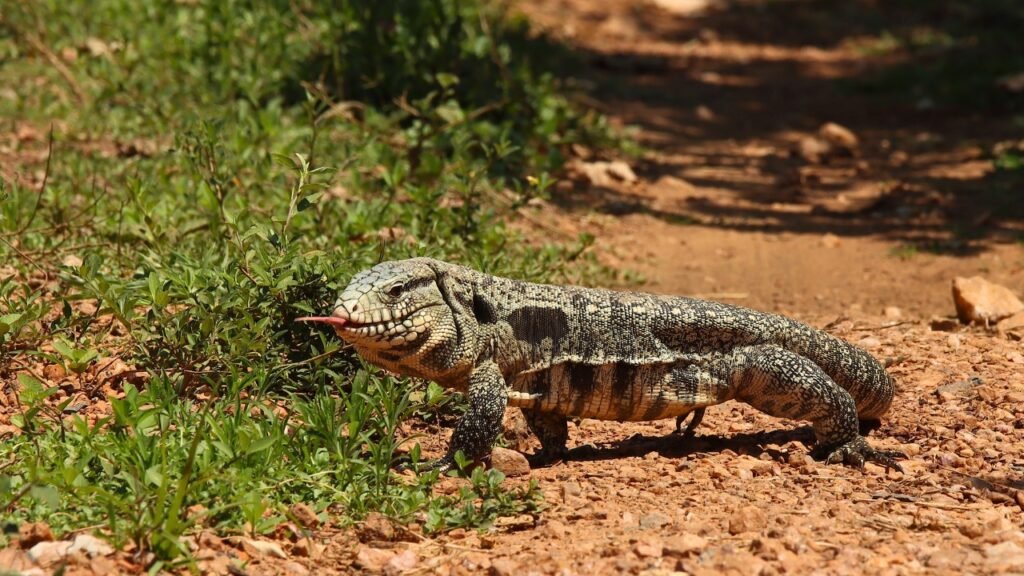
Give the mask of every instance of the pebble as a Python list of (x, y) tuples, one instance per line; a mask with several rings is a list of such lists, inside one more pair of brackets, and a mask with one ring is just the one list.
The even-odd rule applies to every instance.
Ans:
[(1024, 310), (1024, 303), (1008, 288), (991, 282), (979, 276), (969, 278), (957, 277), (953, 280), (952, 288), (954, 302), (959, 319), (964, 323), (979, 323), (987, 326)]
[(494, 447), (490, 456), (490, 466), (502, 472), (507, 477), (519, 477), (529, 475), (531, 468), (526, 458), (522, 453), (515, 451), (500, 447)]

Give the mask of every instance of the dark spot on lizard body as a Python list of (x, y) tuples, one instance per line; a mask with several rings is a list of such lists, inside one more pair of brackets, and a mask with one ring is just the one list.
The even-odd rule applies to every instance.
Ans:
[(569, 335), (569, 325), (566, 313), (558, 308), (553, 308), (530, 306), (516, 308), (506, 319), (512, 329), (514, 337), (521, 341), (535, 345), (541, 342), (546, 338), (550, 338), (556, 350), (560, 348), (560, 342)]

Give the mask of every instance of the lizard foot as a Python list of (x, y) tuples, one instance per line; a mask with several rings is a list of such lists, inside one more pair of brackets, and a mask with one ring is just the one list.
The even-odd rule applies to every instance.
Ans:
[(903, 473), (902, 466), (895, 460), (908, 458), (904, 453), (894, 450), (879, 450), (871, 447), (863, 437), (859, 436), (853, 440), (837, 446), (833, 445), (814, 449), (812, 455), (819, 459), (823, 459), (828, 464), (844, 463), (861, 469), (866, 461), (876, 462), (888, 469), (894, 469)]
[(566, 460), (567, 450), (558, 451), (542, 449), (527, 457), (527, 460), (531, 468), (536, 468), (549, 466)]
[[(700, 424), (703, 418), (705, 412), (705, 408), (698, 408), (687, 414), (676, 417), (676, 426), (674, 434), (678, 435), (681, 434), (683, 438), (690, 438), (694, 437), (696, 433), (696, 429)], [(693, 415), (685, 430), (682, 430), (682, 424), (690, 415)]]

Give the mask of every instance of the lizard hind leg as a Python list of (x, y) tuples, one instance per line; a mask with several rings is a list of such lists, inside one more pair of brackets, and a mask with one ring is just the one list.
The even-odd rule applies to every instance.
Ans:
[(830, 378), (823, 370), (810, 360), (778, 346), (768, 345), (743, 348), (733, 354), (729, 378), (736, 398), (772, 416), (811, 421), (818, 441), (812, 455), (829, 463), (845, 463), (862, 468), (864, 461), (874, 461), (888, 468), (902, 469), (895, 460), (906, 456), (897, 451), (879, 450), (872, 448), (860, 434), (855, 401), (849, 393)]
[[(675, 433), (679, 434), (681, 431), (684, 438), (689, 438), (695, 436), (695, 431), (702, 421), (706, 409), (702, 407), (693, 410), (676, 418), (676, 426)], [(682, 430), (682, 425), (688, 416), (691, 418), (685, 430)]]
[(564, 459), (567, 453), (568, 429), (568, 420), (566, 416), (554, 413), (523, 409), (523, 413), (529, 428), (538, 438), (541, 444), (541, 450), (528, 459), (532, 466), (540, 466), (549, 465)]

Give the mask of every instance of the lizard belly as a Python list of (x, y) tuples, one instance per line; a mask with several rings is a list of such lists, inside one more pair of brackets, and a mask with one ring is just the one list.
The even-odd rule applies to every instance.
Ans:
[(623, 421), (648, 421), (684, 415), (699, 407), (720, 403), (723, 399), (717, 392), (720, 387), (714, 385), (714, 380), (692, 363), (678, 361), (669, 363), (633, 364), (622, 362), (599, 364), (565, 362), (544, 369), (522, 373), (512, 379), (512, 392), (516, 399), (510, 405), (573, 417)]

